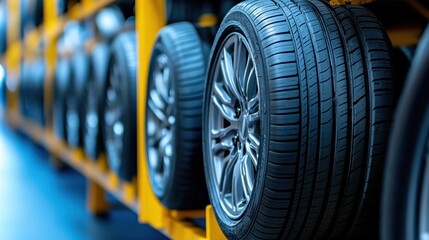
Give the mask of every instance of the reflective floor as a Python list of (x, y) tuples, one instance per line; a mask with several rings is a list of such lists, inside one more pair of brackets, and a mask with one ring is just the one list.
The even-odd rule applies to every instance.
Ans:
[(106, 219), (98, 219), (89, 214), (86, 210), (85, 199), (85, 193), (86, 183), (84, 178), (78, 173), (68, 168), (62, 171), (57, 171), (50, 165), (47, 153), (31, 142), (31, 140), (9, 128), (0, 117), (0, 239), (90, 239), (166, 239), (162, 234), (148, 226), (137, 222), (137, 215), (124, 207), (112, 198), (115, 207)]

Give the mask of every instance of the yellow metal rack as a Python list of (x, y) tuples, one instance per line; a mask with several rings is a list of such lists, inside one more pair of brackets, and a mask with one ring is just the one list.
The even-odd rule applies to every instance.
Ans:
[[(104, 153), (96, 160), (86, 158), (82, 149), (70, 149), (63, 141), (55, 136), (52, 130), (53, 80), (57, 56), (56, 43), (65, 23), (71, 20), (82, 20), (92, 15), (104, 7), (115, 2), (112, 0), (81, 0), (81, 2), (71, 6), (66, 16), (60, 16), (55, 10), (56, 0), (44, 0), (44, 24), (27, 34), (23, 42), (19, 41), (19, 32), (16, 26), (20, 26), (20, 1), (8, 0), (7, 3), (10, 16), (8, 20), (8, 48), (4, 58), (7, 70), (8, 100), (6, 119), (10, 124), (24, 133), (46, 149), (52, 154), (54, 161), (63, 161), (81, 173), (88, 179), (87, 196), (87, 209), (95, 214), (106, 212), (108, 208), (108, 204), (105, 198), (105, 191), (109, 192), (138, 215), (140, 222), (147, 223), (172, 238), (197, 239), (226, 239), (218, 225), (211, 206), (207, 206), (206, 210), (192, 211), (180, 211), (166, 209), (157, 199), (151, 189), (146, 164), (146, 154), (144, 150), (144, 128), (142, 124), (138, 124), (138, 169), (137, 180), (130, 182), (124, 182), (108, 169)], [(145, 108), (144, 101), (145, 97), (149, 62), (152, 48), (158, 32), (165, 24), (164, 9), (164, 0), (142, 0), (136, 2), (136, 27), (138, 43), (138, 56), (139, 60), (138, 75), (138, 122), (143, 123)], [(32, 59), (38, 56), (44, 56), (46, 67), (44, 90), (46, 129), (22, 117), (18, 110), (18, 90), (21, 58)], [(191, 223), (188, 219), (206, 217), (206, 231)], [(43, 52), (36, 52), (40, 41), (44, 41)]]

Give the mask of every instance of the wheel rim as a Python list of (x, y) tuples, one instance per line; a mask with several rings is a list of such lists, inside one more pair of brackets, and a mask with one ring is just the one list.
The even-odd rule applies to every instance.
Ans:
[(210, 96), (209, 115), (209, 134), (210, 146), (209, 161), (212, 178), (216, 187), (216, 193), (223, 211), (229, 218), (234, 219), (241, 217), (250, 202), (256, 179), (260, 144), (260, 126), (261, 122), (259, 81), (256, 70), (255, 62), (248, 43), (242, 34), (233, 32), (229, 35), (222, 44), (220, 53), (214, 64), (214, 70), (209, 77), (213, 80)]
[(123, 149), (124, 130), (123, 115), (121, 90), (121, 81), (118, 68), (115, 64), (110, 71), (109, 83), (107, 88), (106, 97), (105, 123), (106, 135), (106, 149), (110, 168), (116, 171), (119, 171)]
[(160, 53), (155, 59), (155, 65), (149, 83), (147, 104), (148, 108), (146, 125), (147, 133), (147, 150), (148, 160), (152, 183), (156, 194), (160, 195), (164, 192), (165, 186), (169, 180), (171, 164), (173, 158), (175, 123), (174, 109), (175, 101), (175, 92), (172, 84), (169, 65), (169, 60), (167, 55)]
[(427, 141), (423, 157), (424, 169), (422, 186), (421, 187), (420, 204), (420, 208), (418, 212), (419, 216), (419, 230), (420, 240), (429, 240), (429, 141)]

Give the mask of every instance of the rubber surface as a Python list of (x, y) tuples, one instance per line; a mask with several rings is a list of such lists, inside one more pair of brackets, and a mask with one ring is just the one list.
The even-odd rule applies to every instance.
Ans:
[[(377, 227), (381, 173), (394, 106), (394, 83), (389, 40), (375, 17), (362, 7), (350, 6), (333, 9), (327, 3), (319, 1), (275, 1), (249, 1), (241, 3), (231, 10), (222, 23), (215, 42), (210, 61), (218, 56), (220, 42), (231, 31), (242, 32), (250, 42), (255, 58), (258, 74), (262, 80), (261, 93), (264, 112), (262, 117), (260, 162), (253, 195), (244, 216), (238, 220), (232, 220), (224, 214), (215, 196), (206, 163), (206, 176), (212, 204), (221, 227), (229, 239), (317, 239), (355, 237), (378, 237)], [(207, 103), (211, 85), (209, 81), (205, 99)], [(205, 161), (209, 151), (204, 144)], [(204, 129), (203, 134), (210, 130)]]
[(66, 108), (67, 94), (70, 88), (71, 74), (71, 64), (69, 59), (63, 58), (59, 58), (56, 65), (55, 70), (54, 94), (53, 113), (53, 126), (55, 135), (59, 138), (65, 140), (67, 139), (66, 130)]
[[(175, 122), (174, 126), (175, 132), (173, 138), (174, 145), (169, 177), (164, 189), (159, 189), (153, 182), (153, 172), (149, 168), (153, 190), (163, 204), (170, 209), (204, 209), (208, 202), (208, 198), (204, 175), (202, 156), (202, 136), (201, 132), (203, 96), (205, 83), (206, 64), (209, 52), (209, 48), (200, 38), (195, 28), (191, 23), (185, 22), (170, 24), (161, 30), (152, 53), (152, 58), (150, 67), (148, 87), (153, 85), (153, 73), (156, 63), (157, 56), (161, 54), (166, 54), (170, 62), (170, 79), (175, 92), (175, 103), (174, 110)], [(146, 110), (150, 111), (147, 105)]]
[(88, 79), (89, 73), (89, 64), (90, 64), (88, 55), (82, 50), (77, 50), (74, 54), (71, 60), (71, 69), (72, 73), (71, 79), (70, 88), (67, 93), (67, 115), (66, 119), (67, 133), (67, 141), (70, 147), (75, 148), (83, 146), (83, 129), (82, 125), (84, 122), (84, 100), (85, 84)]
[(30, 120), (42, 126), (45, 124), (44, 109), (44, 90), (45, 68), (45, 64), (43, 59), (36, 59), (32, 61), (23, 61), (21, 71), (21, 80), (19, 86), (19, 97), (21, 114)]
[(7, 5), (4, 3), (0, 3), (0, 54), (2, 54), (6, 51), (7, 45), (7, 30), (8, 20), (7, 22), (8, 16)]
[[(99, 43), (94, 48), (89, 59), (91, 60), (89, 77), (85, 84), (86, 84), (85, 90), (84, 119), (85, 119), (83, 127), (84, 147), (85, 154), (91, 159), (98, 159), (99, 153), (104, 151), (103, 139), (102, 137), (103, 123), (104, 123), (103, 119), (105, 92), (107, 81), (108, 67), (110, 56), (110, 52), (109, 45), (105, 43)], [(88, 109), (90, 105), (92, 109)], [(97, 114), (94, 116), (91, 114)]]
[(424, 156), (429, 138), (429, 65), (429, 28), (427, 28), (421, 39), (414, 59), (406, 81), (402, 96), (399, 102), (395, 117), (392, 134), (386, 166), (384, 173), (382, 209), (382, 228), (381, 235), (383, 240), (400, 240), (423, 239), (419, 236), (417, 231), (420, 223), (418, 217), (427, 212), (421, 212), (419, 206), (419, 198), (422, 193), (421, 186), (423, 182), (424, 170), (427, 169), (427, 159), (425, 162)]
[[(111, 46), (111, 57), (109, 61), (109, 69), (111, 69), (114, 64), (118, 66), (122, 83), (121, 88), (121, 94), (123, 106), (122, 122), (124, 123), (124, 140), (123, 145), (124, 149), (122, 152), (120, 165), (118, 169), (112, 169), (117, 173), (119, 177), (130, 182), (133, 179), (137, 172), (137, 137), (136, 133), (137, 129), (136, 121), (137, 101), (136, 97), (137, 87), (136, 83), (137, 65), (136, 32), (124, 32), (117, 36)], [(103, 136), (105, 147), (106, 145), (106, 127), (104, 127)], [(107, 152), (107, 158), (109, 158), (109, 153)], [(107, 78), (109, 79), (110, 70)]]

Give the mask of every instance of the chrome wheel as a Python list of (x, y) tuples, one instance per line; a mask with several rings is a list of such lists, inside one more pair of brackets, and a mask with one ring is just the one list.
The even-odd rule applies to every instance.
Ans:
[(254, 58), (247, 41), (242, 34), (234, 32), (227, 37), (221, 47), (221, 51), (215, 63), (215, 69), (210, 77), (213, 79), (209, 109), (209, 138), (211, 147), (209, 163), (217, 190), (222, 209), (231, 219), (237, 219), (243, 214), (249, 203), (255, 183), (258, 163), (260, 144), (260, 127), (261, 121), (259, 80), (257, 76)]
[(149, 82), (147, 106), (148, 106), (146, 125), (147, 137), (147, 152), (152, 184), (153, 184), (155, 193), (159, 196), (164, 192), (165, 186), (169, 179), (173, 154), (173, 150), (175, 126), (174, 106), (175, 102), (174, 98), (175, 94), (171, 79), (169, 64), (169, 60), (167, 55), (161, 53), (156, 58), (155, 66)]
[(109, 166), (112, 170), (118, 171), (121, 165), (121, 160), (123, 152), (124, 127), (123, 118), (123, 106), (121, 92), (121, 80), (118, 67), (115, 64), (110, 71), (110, 75), (106, 95), (105, 123), (106, 141), (106, 149)]

